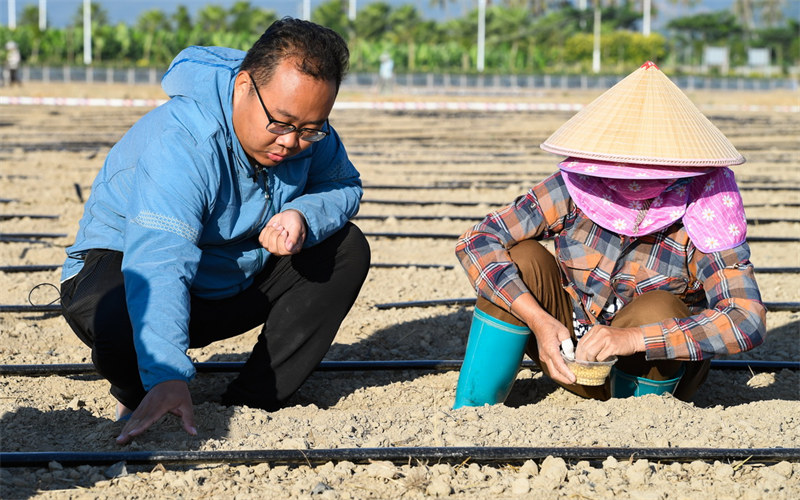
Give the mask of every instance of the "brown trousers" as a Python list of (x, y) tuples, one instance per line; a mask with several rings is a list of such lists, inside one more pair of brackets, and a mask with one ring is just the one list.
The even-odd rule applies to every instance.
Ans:
[[(573, 332), (573, 303), (571, 298), (561, 286), (561, 270), (553, 255), (537, 241), (527, 240), (512, 247), (509, 252), (512, 260), (518, 268), (521, 278), (542, 307)], [(688, 362), (673, 360), (646, 360), (644, 352), (628, 356), (621, 356), (614, 367), (629, 374), (656, 380), (666, 380), (674, 377), (683, 365), (686, 370), (674, 393), (675, 397), (688, 402), (707, 377), (710, 366), (710, 361)], [(641, 294), (619, 311), (610, 324), (615, 327), (626, 327), (639, 326), (659, 322), (668, 318), (689, 316), (690, 312), (684, 303), (677, 297), (666, 291), (657, 290)], [(514, 315), (480, 296), (475, 307), (491, 316), (511, 324), (523, 326), (523, 322)], [(603, 386), (561, 385), (568, 390), (583, 397), (602, 400), (611, 398), (610, 379)], [(547, 368), (539, 361), (537, 343), (534, 335), (530, 335), (526, 350), (529, 357), (540, 365), (543, 372), (549, 376)]]

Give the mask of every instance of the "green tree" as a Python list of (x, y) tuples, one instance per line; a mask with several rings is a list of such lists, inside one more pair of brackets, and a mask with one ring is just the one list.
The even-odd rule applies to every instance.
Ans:
[(137, 29), (145, 34), (143, 52), (141, 59), (144, 64), (149, 64), (151, 59), (151, 54), (153, 43), (157, 36), (162, 36), (163, 33), (171, 30), (172, 28), (169, 18), (164, 12), (159, 9), (151, 9), (142, 13), (137, 20)]
[(362, 40), (369, 42), (377, 42), (382, 40), (390, 30), (391, 25), (389, 19), (392, 8), (388, 3), (382, 2), (375, 2), (369, 4), (359, 11), (354, 24), (356, 36)]
[(249, 1), (237, 1), (231, 8), (229, 12), (230, 21), (228, 31), (239, 33), (245, 33), (252, 36), (260, 36), (271, 23), (275, 21), (277, 17), (274, 11), (253, 6)]
[(199, 11), (197, 15), (196, 28), (204, 32), (209, 34), (217, 32), (221, 32), (227, 30), (228, 26), (227, 20), (228, 14), (224, 8), (218, 5), (207, 5)]
[(784, 18), (783, 9), (785, 5), (785, 0), (762, 0), (760, 3), (760, 10), (761, 16), (764, 26), (772, 28), (774, 27), (778, 27)]
[(415, 60), (417, 43), (421, 41), (425, 34), (432, 29), (430, 22), (425, 22), (415, 7), (407, 4), (401, 6), (390, 13), (388, 21), (391, 30), (388, 34), (389, 39), (394, 43), (398, 45), (405, 45), (407, 53), (407, 69), (413, 72), (416, 68), (416, 62)]
[(332, 29), (341, 35), (345, 40), (349, 40), (353, 35), (353, 27), (347, 15), (346, 4), (349, 0), (329, 0), (321, 4), (312, 11), (311, 20), (317, 23)]
[[(99, 4), (91, 1), (90, 6), (91, 21), (93, 26), (105, 26), (109, 24), (108, 11)], [(73, 17), (72, 26), (79, 27), (83, 27), (83, 15), (84, 5), (81, 1), (76, 13)]]
[(188, 8), (184, 5), (178, 5), (175, 12), (171, 15), (171, 21), (174, 26), (176, 31), (181, 32), (191, 32), (193, 26)]

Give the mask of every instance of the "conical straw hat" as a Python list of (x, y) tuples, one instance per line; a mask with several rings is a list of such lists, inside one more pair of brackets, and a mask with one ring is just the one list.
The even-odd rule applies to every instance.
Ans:
[(654, 63), (647, 62), (596, 99), (565, 123), (540, 146), (543, 150), (560, 155), (606, 161), (656, 165), (672, 165), (706, 167), (738, 165), (746, 161), (726, 137), (705, 117), (679, 88), (666, 77)]

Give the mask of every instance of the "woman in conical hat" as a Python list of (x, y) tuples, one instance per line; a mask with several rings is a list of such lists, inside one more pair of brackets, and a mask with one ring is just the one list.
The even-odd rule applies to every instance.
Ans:
[[(730, 142), (653, 63), (648, 62), (596, 99), (557, 130), (541, 146), (544, 150), (568, 157), (559, 164), (559, 170), (506, 207), (491, 213), (461, 236), (455, 251), (479, 295), (456, 393), (455, 407), (502, 403), (509, 391), (525, 352), (556, 382), (579, 395), (599, 399), (668, 393), (689, 401), (706, 378), (712, 356), (747, 351), (762, 343), (765, 333), (765, 313), (746, 242), (746, 217), (731, 167), (745, 162)], [(593, 380), (583, 375), (612, 364), (610, 374)], [(545, 249), (537, 240), (554, 239), (555, 256)]]

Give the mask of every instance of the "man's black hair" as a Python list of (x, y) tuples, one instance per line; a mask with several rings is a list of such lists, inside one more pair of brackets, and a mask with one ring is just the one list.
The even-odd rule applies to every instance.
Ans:
[(301, 72), (318, 80), (327, 81), (335, 81), (337, 92), (349, 66), (349, 52), (346, 43), (338, 33), (330, 29), (311, 22), (289, 17), (285, 17), (274, 22), (248, 51), (239, 69), (248, 72), (256, 79), (258, 84), (268, 84), (279, 64), (286, 59), (296, 60), (297, 67)]

